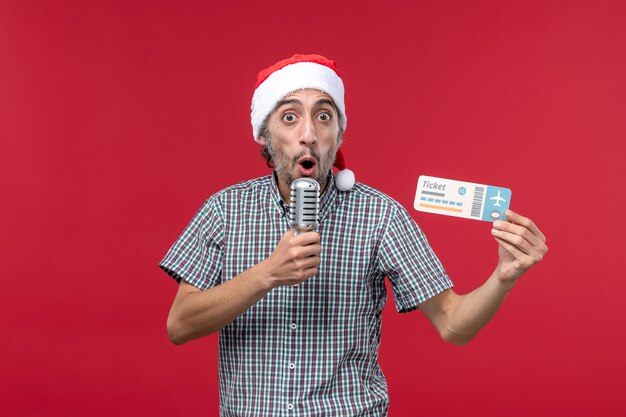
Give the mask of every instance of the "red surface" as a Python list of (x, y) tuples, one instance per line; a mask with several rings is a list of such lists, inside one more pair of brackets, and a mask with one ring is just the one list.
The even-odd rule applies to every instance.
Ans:
[(514, 209), (533, 218), (548, 237), (549, 256), (519, 283), (494, 321), (469, 346), (458, 348), (442, 343), (420, 312), (398, 316), (390, 302), (384, 318), (381, 363), (390, 384), (391, 416), (623, 416), (626, 412), (623, 377), (626, 370), (623, 254), (624, 144), (626, 132), (626, 5), (623, 1), (423, 2), (246, 3), (242, 2), (10, 1), (0, 2), (0, 252), (2, 262), (0, 388), (1, 416), (125, 416), (216, 415), (218, 406), (216, 336), (175, 348), (165, 337), (165, 320), (177, 286), (156, 265), (206, 197), (233, 182), (268, 173), (250, 133), (249, 106), (257, 70), (294, 53), (320, 53), (335, 59), (347, 86), (348, 127), (343, 152), (359, 180), (387, 192), (407, 207), (425, 231), (461, 293), (475, 288), (490, 274), (497, 260), (489, 224), (416, 212), (411, 208), (417, 177), (423, 174), (511, 187)]

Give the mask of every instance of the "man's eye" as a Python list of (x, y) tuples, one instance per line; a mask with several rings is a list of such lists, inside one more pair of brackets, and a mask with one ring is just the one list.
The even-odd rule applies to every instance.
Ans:
[(324, 122), (327, 121), (331, 120), (331, 116), (330, 114), (326, 112), (323, 112), (318, 115), (319, 120), (324, 121)]
[(296, 116), (292, 113), (288, 113), (283, 116), (283, 121), (288, 122), (293, 122), (295, 120)]

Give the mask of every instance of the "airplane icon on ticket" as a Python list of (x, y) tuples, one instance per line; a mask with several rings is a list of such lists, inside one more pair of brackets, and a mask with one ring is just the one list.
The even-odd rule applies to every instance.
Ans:
[(497, 202), (493, 204), (493, 207), (501, 207), (500, 202), (505, 202), (507, 201), (505, 198), (501, 197), (501, 192), (499, 189), (497, 195), (490, 198), (490, 200), (494, 200)]

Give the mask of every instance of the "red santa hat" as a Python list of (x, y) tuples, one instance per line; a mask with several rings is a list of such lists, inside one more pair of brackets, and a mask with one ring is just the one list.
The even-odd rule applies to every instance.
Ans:
[[(296, 54), (290, 58), (282, 60), (275, 64), (263, 70), (258, 74), (251, 106), (251, 121), (254, 139), (258, 142), (260, 127), (274, 109), (275, 105), (288, 94), (301, 89), (309, 88), (322, 91), (331, 97), (341, 115), (342, 128), (345, 132), (347, 124), (344, 99), (344, 86), (333, 61), (322, 56), (313, 54), (307, 55)], [(340, 170), (336, 177), (336, 185), (340, 190), (347, 191), (354, 185), (355, 179), (352, 171), (345, 169), (345, 161), (340, 148), (336, 157), (334, 166)]]

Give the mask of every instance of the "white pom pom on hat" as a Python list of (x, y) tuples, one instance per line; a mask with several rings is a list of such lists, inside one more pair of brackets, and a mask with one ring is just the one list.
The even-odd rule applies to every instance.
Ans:
[(353, 172), (349, 169), (345, 169), (345, 159), (340, 148), (337, 153), (334, 165), (340, 171), (336, 174), (335, 183), (337, 188), (342, 191), (348, 191), (354, 186), (355, 182), (355, 176)]
[[(312, 54), (305, 55), (297, 54), (290, 58), (282, 60), (258, 73), (251, 106), (251, 121), (254, 139), (258, 142), (260, 127), (274, 109), (277, 103), (286, 96), (294, 91), (307, 88), (316, 89), (324, 92), (331, 97), (341, 115), (342, 128), (345, 132), (347, 124), (347, 119), (344, 100), (344, 86), (334, 61), (320, 55)], [(345, 162), (340, 148), (336, 157), (334, 166), (340, 170), (336, 176), (336, 185), (339, 190), (346, 191), (350, 190), (355, 182), (354, 172), (345, 168)]]

